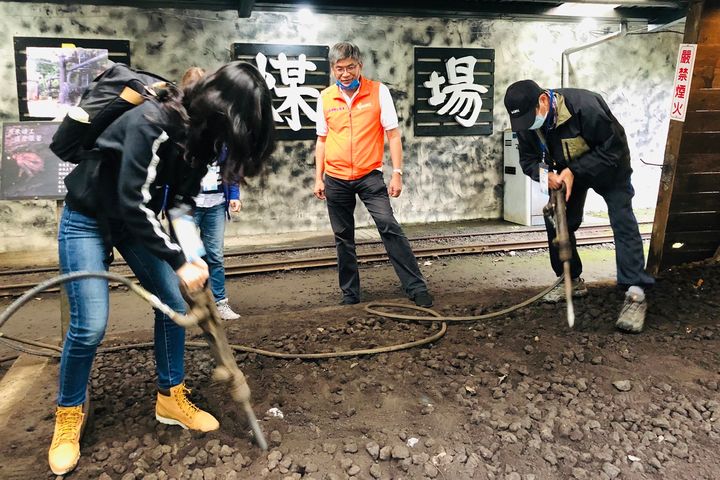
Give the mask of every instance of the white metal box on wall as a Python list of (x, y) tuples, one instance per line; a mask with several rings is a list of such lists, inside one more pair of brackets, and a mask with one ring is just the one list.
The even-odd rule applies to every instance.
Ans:
[(523, 173), (519, 160), (518, 140), (515, 132), (507, 130), (504, 133), (504, 220), (524, 225), (544, 225), (542, 210), (549, 197), (541, 192), (539, 184)]

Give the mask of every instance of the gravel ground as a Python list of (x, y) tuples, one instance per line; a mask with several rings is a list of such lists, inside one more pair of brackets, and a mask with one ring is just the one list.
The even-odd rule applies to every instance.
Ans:
[[(238, 352), (237, 361), (249, 379), (255, 408), (271, 448), (265, 453), (254, 446), (242, 412), (227, 395), (224, 387), (209, 380), (213, 365), (206, 350), (187, 351), (188, 383), (197, 402), (221, 420), (221, 430), (204, 435), (158, 424), (153, 417), (154, 367), (151, 351), (135, 350), (98, 356), (93, 372), (91, 394), (94, 413), (83, 441), (80, 465), (70, 478), (131, 479), (471, 479), (535, 480), (548, 479), (720, 479), (720, 374), (720, 269), (716, 266), (694, 266), (669, 271), (651, 292), (646, 331), (639, 335), (620, 334), (612, 328), (624, 294), (613, 287), (590, 285), (590, 296), (576, 302), (577, 326), (570, 332), (565, 323), (563, 305), (536, 304), (497, 320), (449, 325), (447, 334), (434, 344), (396, 353), (318, 361), (282, 360)], [(227, 325), (231, 342), (291, 353), (342, 350), (387, 345), (426, 337), (437, 329), (437, 323), (402, 323), (371, 315), (358, 307), (337, 307), (245, 318)], [(516, 290), (481, 291), (452, 296), (452, 302), (440, 302), (436, 310), (447, 315), (473, 315), (504, 308), (533, 293)], [(52, 478), (43, 461), (50, 438), (38, 438), (33, 445), (14, 447), (39, 451), (36, 467), (26, 478)]]

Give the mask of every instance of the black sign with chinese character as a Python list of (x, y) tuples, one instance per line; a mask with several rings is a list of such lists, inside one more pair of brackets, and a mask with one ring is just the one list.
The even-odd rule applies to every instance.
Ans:
[(3, 124), (3, 144), (2, 157), (0, 161), (0, 199), (26, 199), (30, 198), (61, 199), (65, 197), (66, 191), (64, 183), (64, 178), (76, 165), (61, 160), (50, 151), (49, 145), (55, 132), (59, 126), (59, 122), (13, 122)]
[(416, 136), (440, 136), (489, 135), (493, 133), (494, 49), (474, 48), (435, 48), (415, 47), (414, 52), (414, 66), (415, 70), (414, 89), (415, 93), (414, 114), (414, 132)]
[(329, 69), (328, 54), (329, 50), (328, 46), (307, 45), (249, 44), (237, 43), (233, 45), (234, 58), (253, 64), (259, 69), (273, 95), (273, 112), (276, 123), (278, 140), (304, 140), (316, 138), (315, 127), (317, 102), (321, 91), (329, 85)]

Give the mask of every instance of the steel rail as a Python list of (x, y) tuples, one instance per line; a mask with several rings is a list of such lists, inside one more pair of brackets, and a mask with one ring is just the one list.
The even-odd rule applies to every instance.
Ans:
[[(431, 258), (435, 257), (530, 250), (547, 248), (547, 239), (530, 241), (483, 243), (471, 245), (442, 246), (413, 249), (416, 258)], [(262, 262), (240, 265), (225, 265), (225, 271), (226, 277), (328, 267), (337, 266), (337, 259), (335, 255), (328, 255), (311, 258), (289, 259), (267, 262)], [(37, 286), (39, 282), (27, 282), (0, 286), (0, 296), (16, 296), (28, 289)], [(613, 235), (578, 236), (576, 243), (580, 246), (614, 242)], [(367, 252), (358, 254), (358, 262), (363, 264), (388, 260), (387, 254), (383, 251)], [(650, 234), (641, 234), (643, 239), (649, 239)], [(58, 288), (44, 290), (50, 292), (58, 292)], [(110, 283), (111, 287), (117, 287), (119, 283)], [(134, 275), (130, 274), (126, 278), (135, 279)]]
[[(428, 235), (409, 238), (409, 242), (432, 241), (439, 241), (451, 239), (477, 237), (517, 235), (542, 233), (546, 231), (544, 226), (540, 226), (511, 231), (506, 229), (481, 232), (454, 233), (438, 235)], [(254, 250), (225, 250), (225, 258), (231, 258), (255, 255), (261, 255), (313, 250), (334, 249), (336, 244), (327, 244), (304, 246), (273, 247)], [(46, 267), (0, 270), (0, 277), (46, 273), (58, 274), (57, 265), (52, 267)], [(576, 233), (585, 232), (590, 232), (595, 230), (610, 231), (610, 225), (584, 225), (579, 227)], [(356, 246), (381, 245), (383, 240), (365, 240), (356, 242)], [(126, 262), (120, 260), (113, 263), (112, 267), (119, 267), (126, 266)], [(639, 222), (639, 226), (652, 225), (652, 222)]]
[[(539, 249), (547, 247), (547, 240), (539, 240), (537, 241), (503, 242), (480, 244), (421, 248), (412, 250), (417, 258), (427, 258), (447, 256), (504, 252), (502, 251)], [(336, 255), (305, 259), (287, 259), (280, 262), (262, 262), (245, 265), (225, 266), (226, 276), (230, 270), (230, 275), (238, 275), (273, 272), (277, 271), (334, 266), (337, 264)], [(577, 239), (577, 245), (587, 245), (614, 242), (613, 235), (602, 235), (604, 236), (581, 237)], [(358, 263), (368, 263), (387, 260), (387, 253), (383, 252), (368, 252), (358, 254)]]

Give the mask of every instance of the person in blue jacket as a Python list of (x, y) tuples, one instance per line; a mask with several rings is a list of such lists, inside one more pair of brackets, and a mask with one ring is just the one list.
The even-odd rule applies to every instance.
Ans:
[[(225, 285), (224, 249), (225, 222), (230, 219), (230, 212), (239, 212), (242, 206), (240, 199), (240, 190), (238, 182), (223, 182), (223, 175), (228, 153), (227, 145), (223, 144), (218, 149), (218, 153), (213, 162), (208, 166), (207, 174), (203, 177), (199, 194), (195, 198), (194, 220), (200, 231), (200, 235), (206, 252), (205, 260), (208, 264), (211, 288), (220, 316), (225, 320), (235, 320), (241, 316), (234, 312), (227, 299)], [(180, 86), (185, 90), (191, 89), (193, 85), (205, 76), (205, 70), (199, 67), (190, 67), (182, 76)]]
[(221, 180), (227, 156), (227, 147), (223, 145), (217, 158), (208, 168), (208, 172), (203, 178), (201, 185), (201, 193), (194, 198), (196, 206), (194, 212), (194, 220), (200, 231), (200, 235), (206, 252), (205, 259), (209, 267), (210, 285), (220, 316), (225, 320), (234, 320), (241, 317), (231, 307), (226, 295), (225, 282), (224, 255), (224, 240), (226, 220), (230, 220), (230, 212), (239, 212), (242, 206), (240, 199), (240, 189), (238, 183), (226, 183)]

